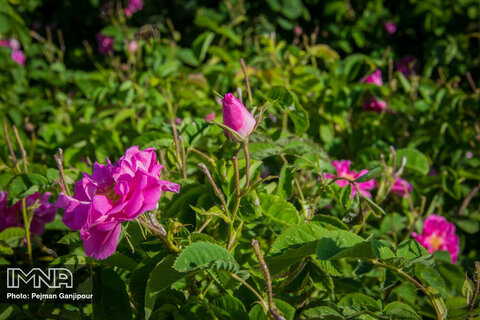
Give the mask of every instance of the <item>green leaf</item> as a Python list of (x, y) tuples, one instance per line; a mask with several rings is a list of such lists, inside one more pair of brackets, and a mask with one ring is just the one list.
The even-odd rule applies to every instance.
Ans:
[(366, 202), (369, 208), (378, 216), (383, 216), (385, 215), (385, 211), (377, 204), (371, 199), (369, 197), (365, 196), (361, 196), (360, 199), (362, 201)]
[(287, 199), (292, 195), (293, 191), (293, 183), (295, 175), (294, 174), (293, 170), (285, 165), (286, 166), (283, 166), (280, 172), (280, 175), (277, 188), (277, 195), (282, 198)]
[(233, 256), (224, 248), (209, 242), (196, 242), (186, 248), (181, 252), (174, 265), (174, 269), (180, 272), (187, 272), (202, 269), (213, 269), (229, 271), (235, 273), (238, 271), (239, 267)]
[(286, 226), (290, 226), (298, 223), (300, 220), (299, 214), (295, 207), (289, 202), (279, 196), (266, 194), (262, 194), (259, 198), (261, 207), (264, 215), (271, 219), (273, 221), (282, 224)]
[(473, 282), (467, 277), (464, 282), (462, 288), (462, 294), (466, 299), (467, 305), (470, 305), (472, 300), (473, 294), (475, 290), (475, 286)]
[(400, 149), (396, 151), (396, 157), (397, 161), (396, 165), (399, 167), (401, 165), (403, 157), (406, 157), (406, 163), (405, 168), (421, 173), (423, 175), (427, 175), (429, 171), (429, 166), (428, 161), (425, 155), (416, 149), (412, 148), (407, 148), (405, 149)]
[(440, 292), (444, 295), (446, 296), (445, 287), (445, 283), (443, 279), (439, 273), (434, 269), (430, 267), (423, 264), (416, 264), (415, 267), (415, 275), (423, 282), (427, 284)]
[(360, 310), (381, 311), (381, 306), (377, 301), (371, 297), (361, 293), (352, 293), (345, 296), (339, 301), (338, 306), (343, 307), (351, 307)]
[(286, 320), (293, 320), (295, 313), (295, 308), (288, 303), (279, 299), (275, 298), (274, 297), (274, 302), (276, 306), (281, 312)]
[(301, 315), (300, 319), (305, 320), (341, 320), (346, 318), (339, 312), (333, 308), (328, 306), (320, 306), (318, 307), (312, 308), (304, 310)]
[(429, 255), (428, 251), (421, 245), (416, 241), (412, 239), (408, 239), (410, 240), (406, 240), (399, 244), (397, 250), (396, 254), (398, 258), (405, 258), (413, 262), (414, 263), (416, 259), (422, 258), (423, 257), (424, 258)]
[(101, 268), (95, 272), (94, 294), (98, 295), (98, 302), (93, 303), (93, 307), (92, 318), (95, 319), (116, 320), (133, 319), (132, 312), (129, 299), (124, 282), (116, 272), (108, 268)]
[(295, 133), (300, 136), (302, 135), (308, 130), (309, 126), (309, 118), (308, 114), (305, 110), (299, 103), (295, 103), (294, 105), (288, 108), (288, 113), (294, 124), (295, 128)]
[(412, 319), (418, 320), (422, 318), (417, 314), (413, 308), (406, 304), (402, 302), (395, 301), (385, 306), (383, 313), (388, 316), (392, 319)]
[(39, 174), (31, 173), (33, 174), (21, 174), (12, 179), (7, 186), (8, 196), (9, 199), (18, 200), (19, 198), (23, 198), (36, 192), (45, 187), (49, 183), (47, 178)]
[(153, 147), (159, 149), (163, 148), (167, 148), (173, 144), (173, 139), (171, 135), (163, 133), (156, 131), (147, 132), (138, 137), (133, 141), (132, 145), (138, 145), (142, 149)]
[(257, 160), (262, 160), (269, 157), (277, 155), (281, 153), (281, 149), (277, 146), (273, 144), (269, 143), (261, 142), (255, 142), (253, 143), (249, 143), (249, 150), (251, 158)]
[(239, 299), (233, 296), (227, 295), (223, 295), (210, 301), (210, 304), (214, 306), (219, 308), (226, 313), (227, 317), (225, 318), (225, 316), (220, 314), (218, 315), (221, 319), (230, 319), (249, 320), (249, 317), (243, 304)]
[(318, 244), (317, 253), (318, 260), (327, 260), (343, 258), (347, 258), (370, 259), (379, 258), (384, 260), (396, 257), (391, 249), (380, 241), (376, 240), (371, 236), (366, 240), (350, 232), (340, 230), (338, 231), (333, 231), (321, 239)]
[(145, 291), (145, 297), (144, 301), (145, 311), (145, 319), (149, 319), (153, 311), (155, 304), (156, 299), (158, 294), (162, 291), (170, 287), (174, 283), (179, 280), (188, 275), (188, 273), (184, 273), (176, 271), (173, 267), (175, 260), (175, 255), (168, 255), (159, 262), (152, 271), (148, 280)]
[(376, 178), (380, 176), (383, 172), (384, 168), (383, 166), (378, 166), (371, 170), (370, 170), (365, 174), (361, 176), (354, 180), (355, 182), (360, 183), (366, 182)]
[(72, 232), (70, 232), (66, 235), (61, 238), (61, 239), (56, 242), (60, 244), (70, 245), (74, 245), (78, 244), (82, 241), (80, 237), (80, 232), (76, 231)]

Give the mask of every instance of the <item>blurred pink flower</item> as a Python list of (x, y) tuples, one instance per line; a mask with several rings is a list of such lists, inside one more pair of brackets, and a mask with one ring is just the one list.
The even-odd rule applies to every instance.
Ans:
[(468, 159), (472, 159), (474, 155), (473, 154), (471, 151), (467, 151), (466, 154), (466, 158)]
[(176, 124), (180, 125), (182, 123), (183, 119), (182, 118), (176, 117), (175, 120)]
[(382, 75), (381, 70), (377, 69), (371, 74), (366, 77), (361, 81), (364, 83), (369, 83), (374, 84), (378, 86), (382, 86), (383, 84)]
[(296, 36), (300, 36), (301, 35), (303, 30), (302, 29), (300, 26), (295, 26), (294, 28), (294, 32)]
[(392, 21), (387, 21), (383, 23), (385, 30), (391, 35), (395, 33), (397, 29), (397, 25)]
[(249, 136), (253, 130), (255, 126), (256, 122), (254, 118), (251, 114), (246, 108), (238, 99), (234, 97), (232, 93), (227, 93), (222, 100), (223, 110), (223, 123), (230, 128), (237, 132), (241, 137), (245, 138)]
[(136, 52), (139, 46), (137, 41), (133, 40), (129, 42), (128, 46), (128, 50), (132, 53)]
[[(368, 172), (367, 168), (357, 173), (355, 170), (350, 170), (351, 160), (336, 160), (331, 162), (337, 171), (337, 175), (329, 174), (325, 174), (326, 179), (333, 179), (337, 177), (341, 177), (346, 178), (350, 180), (354, 180)], [(370, 191), (376, 186), (376, 182), (373, 179), (366, 182), (356, 183), (359, 190), (362, 194), (370, 198), (372, 197)], [(344, 187), (350, 183), (345, 180), (341, 179), (334, 182), (341, 187)], [(351, 195), (352, 197), (356, 194), (356, 190), (352, 184), (352, 191)]]
[(136, 145), (127, 150), (114, 166), (108, 160), (106, 165), (95, 163), (92, 175), (84, 173), (84, 177), (75, 184), (75, 195), (71, 197), (61, 193), (55, 206), (66, 209), (62, 220), (71, 230), (79, 230), (83, 241), (86, 255), (99, 259), (104, 259), (113, 254), (116, 248), (121, 227), (121, 222), (133, 220), (147, 211), (154, 210), (163, 192), (179, 192), (180, 185), (159, 179), (162, 167), (156, 159), (155, 148), (149, 148), (142, 151)]
[(129, 0), (129, 2), (126, 8), (125, 9), (125, 14), (127, 17), (131, 17), (135, 12), (142, 10), (143, 6), (143, 0)]
[(20, 48), (20, 42), (16, 39), (10, 39), (9, 42), (9, 47), (13, 50), (19, 50)]
[(25, 65), (26, 59), (25, 55), (24, 55), (23, 51), (19, 50), (12, 50), (11, 56), (12, 60), (23, 66)]
[(209, 122), (215, 119), (216, 114), (214, 113), (216, 112), (212, 112), (212, 113), (206, 115), (205, 117), (205, 121)]
[(0, 39), (0, 46), (5, 47), (9, 47), (9, 40), (7, 39)]
[(406, 76), (408, 76), (412, 74), (416, 74), (418, 73), (419, 65), (418, 60), (414, 57), (410, 55), (406, 55), (398, 61), (397, 66), (397, 70), (402, 73)]
[[(42, 196), (37, 192), (25, 198), (26, 208), (36, 206), (30, 226), (30, 231), (36, 235), (40, 235), (44, 232), (45, 224), (54, 220), (57, 210), (53, 203), (47, 202), (52, 193), (46, 192)], [(7, 208), (7, 191), (0, 191), (0, 231), (1, 231), (9, 227), (23, 227), (23, 212), (22, 201), (20, 200), (15, 203), (11, 207)]]
[(97, 33), (96, 37), (98, 48), (99, 53), (103, 55), (107, 55), (112, 52), (113, 52), (113, 47), (114, 39), (111, 37), (101, 34), (103, 33)]
[(387, 105), (385, 101), (377, 99), (377, 98), (373, 96), (371, 98), (364, 102), (363, 107), (365, 111), (373, 111), (379, 113), (380, 113), (385, 109), (387, 108)]
[(412, 186), (406, 180), (401, 178), (397, 178), (394, 183), (391, 189), (391, 192), (398, 195), (405, 197), (412, 191)]
[(438, 250), (443, 250), (449, 252), (453, 263), (456, 263), (459, 252), (459, 239), (455, 232), (455, 226), (443, 217), (432, 213), (428, 218), (424, 220), (422, 234), (420, 235), (414, 232), (411, 234), (415, 239), (431, 253)]

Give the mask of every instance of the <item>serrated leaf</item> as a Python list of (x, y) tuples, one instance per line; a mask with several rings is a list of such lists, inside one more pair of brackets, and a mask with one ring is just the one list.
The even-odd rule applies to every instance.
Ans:
[(384, 314), (388, 316), (392, 319), (416, 319), (414, 320), (421, 319), (421, 318), (415, 311), (413, 308), (403, 302), (395, 301), (385, 306), (384, 311), (383, 309)]
[(296, 208), (291, 203), (280, 197), (275, 195), (266, 194), (262, 194), (259, 198), (263, 214), (275, 222), (287, 226), (296, 225), (299, 221), (299, 214)]
[(239, 270), (239, 266), (230, 252), (221, 246), (208, 242), (196, 242), (186, 248), (181, 252), (174, 265), (174, 270), (181, 272), (187, 272), (202, 269), (219, 269), (229, 271), (235, 273)]
[(81, 232), (75, 231), (73, 232), (71, 232), (61, 238), (61, 239), (57, 241), (57, 243), (62, 244), (69, 245), (73, 245), (77, 244), (81, 242), (80, 233)]
[(50, 183), (47, 178), (39, 174), (31, 173), (33, 174), (21, 174), (15, 177), (11, 180), (7, 186), (8, 198), (14, 201), (32, 194), (38, 191)]
[(427, 175), (430, 169), (429, 166), (428, 161), (425, 155), (416, 149), (412, 148), (407, 148), (403, 149), (400, 149), (396, 151), (397, 166), (399, 167), (401, 165), (403, 157), (406, 157), (407, 162), (406, 163), (405, 168), (418, 172), (424, 175)]
[(368, 171), (368, 172), (354, 180), (355, 182), (360, 183), (366, 182), (376, 178), (380, 176), (383, 172), (384, 167), (382, 166), (378, 166), (373, 169)]

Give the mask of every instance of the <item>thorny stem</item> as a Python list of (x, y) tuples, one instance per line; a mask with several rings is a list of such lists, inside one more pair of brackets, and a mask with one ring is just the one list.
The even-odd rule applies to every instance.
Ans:
[(33, 258), (31, 241), (30, 234), (30, 222), (27, 215), (26, 205), (26, 201), (24, 197), (21, 201), (22, 201), (22, 211), (24, 224), (25, 232), (27, 240), (27, 246), (29, 262), (31, 264), (33, 264)]
[(202, 225), (195, 233), (201, 233), (206, 226), (213, 220), (213, 218), (211, 215)]
[(59, 257), (58, 256), (57, 253), (53, 250), (45, 246), (41, 241), (40, 237), (33, 237), (33, 239), (35, 243), (41, 250), (42, 251), (49, 255), (55, 259)]
[(468, 306), (468, 310), (473, 310), (474, 307), (480, 290), (480, 262), (476, 260), (475, 265), (475, 279), (474, 277), (475, 283), (475, 290), (473, 294), (472, 298)]
[(22, 157), (23, 165), (25, 174), (26, 173), (28, 173), (28, 166), (27, 168), (28, 163), (27, 158), (27, 154), (25, 150), (21, 139), (20, 138), (17, 128), (13, 124), (12, 128), (14, 132), (15, 137), (19, 145)]
[(155, 226), (150, 222), (146, 220), (143, 216), (139, 216), (138, 219), (139, 222), (151, 231), (163, 242), (166, 247), (175, 253), (179, 253), (179, 249), (168, 239), (168, 235), (164, 228), (159, 224), (162, 227), (157, 227)]
[(178, 169), (181, 170), (182, 162), (180, 154), (179, 142), (177, 130), (174, 121), (173, 117), (170, 121), (171, 123), (174, 139), (175, 150)]
[(244, 75), (245, 81), (250, 107), (253, 105), (253, 100), (250, 86), (248, 77), (247, 72), (246, 66), (243, 58), (241, 58), (240, 61), (242, 68), (243, 73)]
[(187, 151), (187, 154), (190, 151), (192, 151), (196, 153), (207, 160), (208, 161), (213, 165), (211, 166), (216, 166), (216, 164), (214, 160), (210, 157), (201, 151), (192, 146), (190, 146)]
[(185, 148), (183, 139), (181, 136), (179, 137), (181, 152), (181, 157), (182, 163), (181, 167), (182, 171), (182, 175), (183, 179), (187, 179), (186, 162)]
[(273, 294), (271, 280), (271, 276), (267, 264), (266, 264), (258, 242), (256, 239), (252, 239), (252, 246), (258, 261), (260, 265), (261, 270), (264, 276), (268, 300), (268, 311), (272, 314), (275, 319), (284, 319), (277, 312), (277, 308), (274, 302), (273, 298)]
[[(241, 221), (238, 227), (233, 234), (233, 235), (230, 240), (227, 248), (230, 252), (231, 251), (235, 244), (237, 237), (241, 230), (243, 226), (244, 222), (242, 221)], [(232, 230), (233, 228), (233, 222), (232, 224)]]
[(210, 183), (212, 187), (214, 192), (221, 202), (223, 207), (224, 212), (228, 213), (228, 208), (224, 197), (222, 193), (215, 183), (208, 169), (205, 164), (201, 163), (197, 164), (201, 170), (206, 176)]
[(5, 137), (9, 151), (10, 155), (10, 158), (13, 164), (17, 169), (19, 171), (17, 160), (14, 152), (13, 149), (8, 132), (7, 124), (5, 123), (3, 123), (3, 128)]
[(63, 163), (63, 151), (60, 147), (58, 150), (58, 155), (54, 155), (54, 158), (56, 162), (59, 172), (60, 183), (63, 185), (63, 188), (68, 196), (71, 196), (71, 193), (68, 185), (66, 181), (66, 177), (64, 172)]
[(412, 283), (424, 293), (429, 299), (435, 310), (437, 317), (437, 319), (443, 319), (445, 315), (443, 315), (441, 310), (438, 307), (434, 300), (435, 300), (431, 292), (426, 288), (419, 282), (414, 278), (402, 270), (386, 264), (373, 260), (370, 262), (377, 266), (386, 268), (391, 270), (397, 273)]
[(230, 275), (235, 279), (240, 282), (252, 292), (260, 301), (265, 309), (266, 310), (268, 310), (268, 305), (267, 303), (259, 293), (251, 286), (244, 280), (235, 274), (233, 273)]
[(249, 173), (250, 167), (250, 157), (248, 145), (248, 136), (242, 143), (243, 151), (244, 149), (246, 163), (245, 170), (246, 182), (245, 187), (245, 189), (246, 191), (249, 186), (250, 182), (250, 171)]
[(240, 177), (239, 176), (239, 169), (238, 158), (234, 156), (232, 159), (234, 171), (235, 191), (235, 198), (234, 205), (232, 213), (231, 222), (229, 225), (229, 232), (228, 249), (232, 248), (233, 247), (234, 239), (235, 239), (238, 232), (237, 230), (234, 234), (234, 225), (238, 209), (240, 204), (241, 196), (241, 192), (239, 182)]

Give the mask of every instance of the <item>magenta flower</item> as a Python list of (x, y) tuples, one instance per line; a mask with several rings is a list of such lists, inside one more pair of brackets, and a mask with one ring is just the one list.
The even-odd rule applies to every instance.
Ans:
[(113, 52), (113, 46), (114, 40), (112, 37), (106, 36), (101, 33), (96, 34), (96, 39), (99, 53), (103, 55), (107, 55), (112, 52)]
[[(30, 226), (30, 231), (36, 235), (40, 235), (44, 232), (45, 224), (54, 220), (57, 210), (53, 203), (47, 202), (52, 193), (46, 192), (40, 198), (40, 194), (37, 192), (25, 198), (26, 208), (35, 206), (34, 213)], [(0, 231), (1, 231), (9, 227), (23, 227), (23, 214), (22, 201), (20, 200), (7, 209), (7, 192), (3, 190), (0, 194)]]
[(397, 29), (397, 25), (392, 21), (387, 21), (383, 23), (384, 27), (387, 32), (387, 33), (391, 35), (395, 33)]
[(57, 207), (66, 209), (62, 220), (71, 230), (81, 230), (81, 237), (83, 241), (86, 255), (99, 259), (104, 259), (113, 254), (117, 245), (122, 221), (132, 221), (141, 214), (155, 209), (163, 191), (178, 192), (180, 185), (159, 179), (162, 167), (156, 159), (155, 148), (149, 148), (142, 151), (135, 145), (126, 151), (125, 155), (121, 157), (117, 163), (113, 165), (108, 161), (107, 165), (95, 163), (92, 175), (84, 173), (84, 177), (75, 184), (75, 195), (71, 197), (61, 193), (56, 203)]
[(411, 234), (415, 239), (431, 253), (438, 250), (443, 250), (449, 252), (453, 263), (456, 263), (459, 252), (459, 239), (455, 232), (455, 226), (443, 217), (432, 213), (428, 218), (424, 220), (422, 234), (420, 235), (414, 232)]
[(373, 111), (379, 113), (380, 113), (385, 109), (387, 108), (387, 105), (385, 101), (377, 99), (377, 98), (373, 96), (371, 98), (364, 102), (363, 107), (365, 111)]
[(19, 50), (12, 50), (11, 56), (12, 60), (23, 66), (25, 65), (26, 59), (25, 55), (24, 55), (23, 51)]
[(125, 14), (127, 17), (131, 17), (135, 12), (142, 10), (143, 6), (143, 0), (129, 0), (129, 2), (126, 8), (125, 9)]
[(254, 118), (242, 103), (238, 99), (234, 97), (232, 93), (227, 93), (222, 100), (223, 110), (223, 123), (227, 126), (235, 131), (243, 138), (248, 137), (254, 129), (256, 122)]
[(209, 122), (215, 119), (216, 114), (214, 113), (216, 112), (212, 112), (212, 113), (206, 115), (204, 119), (205, 119), (205, 121)]
[[(331, 162), (337, 171), (337, 175), (329, 174), (325, 174), (326, 179), (333, 179), (337, 177), (341, 177), (346, 178), (350, 180), (354, 180), (368, 172), (367, 168), (357, 173), (355, 170), (350, 170), (351, 160), (336, 160)], [(372, 197), (370, 191), (376, 186), (376, 182), (373, 179), (366, 182), (356, 183), (359, 191), (364, 195), (370, 198)], [(345, 186), (350, 183), (342, 179), (338, 179), (335, 183), (341, 187), (345, 187)], [(356, 190), (352, 184), (352, 191), (351, 195), (352, 197), (356, 194)]]
[(5, 47), (9, 47), (9, 40), (7, 39), (0, 39), (0, 46)]
[(417, 74), (418, 72), (419, 67), (418, 60), (414, 57), (410, 55), (406, 55), (398, 61), (397, 66), (397, 70), (402, 73), (406, 76), (408, 76), (412, 74)]
[(383, 85), (382, 74), (380, 70), (378, 69), (373, 72), (373, 73), (366, 77), (361, 81), (364, 83), (369, 83), (374, 84), (378, 86), (382, 86)]
[(412, 186), (406, 180), (401, 178), (397, 178), (394, 182), (394, 183), (391, 189), (391, 192), (398, 195), (405, 197), (412, 191)]
[(179, 117), (176, 117), (175, 120), (176, 124), (180, 125), (183, 121), (183, 119)]

